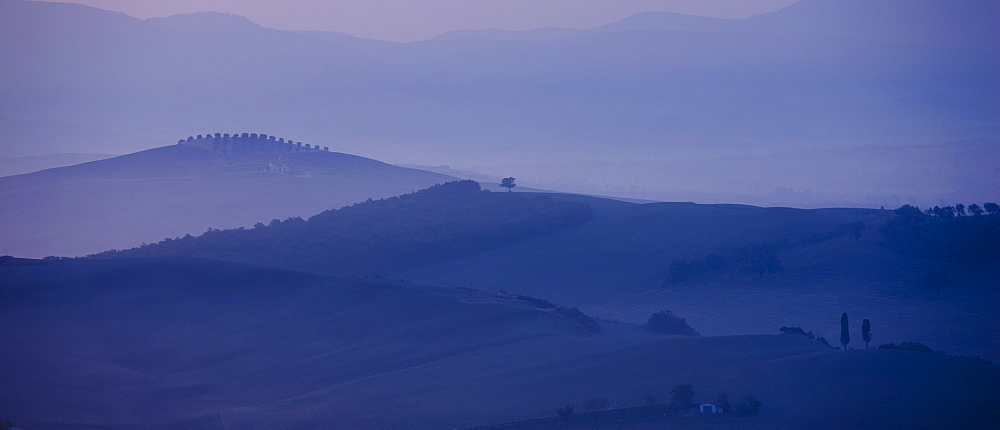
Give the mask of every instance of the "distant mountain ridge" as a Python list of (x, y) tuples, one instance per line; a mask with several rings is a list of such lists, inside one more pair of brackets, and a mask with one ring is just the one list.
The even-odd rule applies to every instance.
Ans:
[[(553, 160), (567, 166), (532, 170), (570, 179), (577, 167), (591, 160), (658, 160), (711, 159), (722, 153), (765, 153), (790, 150), (938, 144), (961, 139), (996, 139), (1000, 134), (993, 113), (1000, 108), (1000, 49), (990, 17), (998, 15), (996, 2), (888, 1), (806, 1), (773, 13), (740, 20), (725, 20), (658, 13), (641, 14), (591, 30), (544, 29), (526, 32), (486, 31), (410, 43), (373, 41), (336, 33), (279, 31), (254, 25), (241, 18), (211, 14), (144, 20), (73, 5), (7, 1), (0, 3), (0, 38), (21, 42), (0, 46), (0, 115), (4, 117), (0, 143), (22, 155), (64, 152), (133, 152), (150, 141), (177, 141), (176, 130), (267, 130), (348, 152), (402, 163), (476, 166), (480, 170), (501, 171), (530, 159)], [(665, 175), (648, 176), (623, 167), (594, 182), (671, 183)], [(834, 171), (807, 168), (813, 178), (834, 175)], [(732, 187), (724, 183), (698, 192), (717, 193)], [(803, 178), (790, 178), (775, 186), (791, 188)], [(925, 161), (913, 170), (941, 169)], [(868, 174), (865, 185), (877, 185), (879, 177)], [(529, 170), (509, 174), (527, 178)]]

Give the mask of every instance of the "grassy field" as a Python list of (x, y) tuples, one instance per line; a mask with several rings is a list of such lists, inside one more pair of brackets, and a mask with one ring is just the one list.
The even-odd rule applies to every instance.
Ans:
[[(601, 333), (590, 333), (553, 311), (486, 293), (364, 278), (338, 278), (211, 261), (176, 259), (72, 261), (40, 265), (0, 267), (0, 341), (4, 346), (0, 384), (1, 413), (25, 428), (145, 427), (220, 428), (443, 428), (500, 423), (552, 415), (557, 406), (606, 396), (617, 407), (642, 405), (647, 394), (665, 402), (673, 385), (694, 384), (697, 401), (713, 400), (717, 391), (726, 390), (735, 400), (752, 393), (764, 404), (761, 416), (740, 422), (769, 428), (817, 426), (868, 427), (877, 423), (893, 429), (958, 423), (971, 429), (996, 418), (1000, 369), (984, 362), (930, 353), (880, 350), (837, 352), (801, 336), (778, 335), (689, 338), (651, 335), (636, 326), (603, 322)], [(695, 421), (689, 429), (715, 422)]]
[[(741, 274), (738, 267), (729, 267), (664, 289), (654, 289), (600, 306), (584, 308), (593, 314), (630, 321), (642, 321), (658, 309), (671, 309), (705, 335), (775, 333), (781, 326), (798, 326), (827, 338), (834, 346), (839, 343), (841, 313), (847, 312), (851, 318), (851, 349), (864, 349), (860, 328), (862, 319), (869, 319), (873, 327), (872, 346), (903, 341), (919, 341), (952, 354), (977, 355), (995, 361), (1000, 360), (1000, 295), (997, 290), (1000, 269), (990, 262), (970, 263), (949, 263), (903, 256), (887, 251), (874, 232), (867, 232), (859, 242), (847, 237), (777, 253), (785, 268), (784, 272), (762, 278)], [(954, 277), (954, 285), (939, 296), (919, 290), (912, 285), (931, 269), (943, 271)]]
[(792, 242), (829, 231), (842, 223), (861, 221), (870, 224), (869, 229), (884, 221), (888, 215), (880, 211), (849, 209), (804, 210), (784, 208), (763, 208), (734, 205), (699, 205), (691, 203), (666, 203), (638, 204), (572, 195), (553, 195), (559, 198), (588, 202), (593, 209), (593, 219), (589, 222), (565, 231), (421, 269), (392, 275), (437, 285), (476, 288), (492, 291), (503, 289), (588, 307), (604, 304), (611, 300), (644, 292), (659, 287), (667, 279), (668, 267), (673, 260), (700, 260), (710, 253), (729, 253), (737, 248), (759, 244), (773, 244), (785, 240)]

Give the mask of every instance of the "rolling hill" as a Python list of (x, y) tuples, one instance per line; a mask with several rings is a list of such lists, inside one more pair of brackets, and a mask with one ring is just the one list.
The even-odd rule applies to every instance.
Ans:
[[(324, 212), (306, 220), (293, 220), (250, 229), (220, 231), (94, 256), (100, 258), (189, 256), (331, 274), (379, 276), (447, 287), (509, 292), (554, 300), (603, 318), (641, 324), (656, 311), (668, 309), (689, 320), (704, 335), (770, 334), (785, 326), (798, 326), (830, 338), (839, 333), (838, 318), (845, 311), (858, 320), (869, 318), (877, 328), (876, 344), (916, 340), (953, 354), (978, 355), (991, 360), (999, 360), (1000, 298), (995, 289), (995, 254), (973, 261), (943, 261), (898, 253), (884, 243), (877, 229), (893, 216), (893, 211), (853, 209), (800, 209), (682, 203), (637, 204), (608, 199), (552, 193), (487, 193), (471, 180), (446, 184), (404, 196)], [(775, 256), (785, 270), (764, 276), (743, 273), (751, 258), (761, 252)], [(931, 271), (946, 273), (955, 283), (938, 297), (914, 286)], [(707, 267), (673, 282), (671, 268), (678, 261)], [(856, 239), (845, 226), (852, 224), (863, 226)]]
[(115, 155), (105, 154), (53, 154), (51, 155), (15, 157), (0, 157), (0, 177), (30, 173), (42, 170), (79, 164), (113, 157)]
[(3, 235), (0, 253), (31, 257), (82, 255), (201, 232), (209, 228), (230, 228), (292, 217), (306, 216), (368, 199), (397, 195), (455, 179), (444, 175), (393, 166), (370, 159), (334, 152), (312, 152), (225, 154), (186, 145), (171, 145), (108, 159), (25, 174), (0, 178), (0, 223)]
[[(0, 377), (1, 413), (23, 428), (143, 427), (224, 428), (238, 427), (325, 428), (436, 428), (497, 423), (551, 415), (557, 405), (608, 396), (619, 406), (641, 405), (645, 393), (666, 401), (671, 386), (693, 383), (697, 400), (710, 399), (720, 390), (757, 396), (764, 405), (762, 415), (738, 421), (750, 427), (815, 426), (836, 422), (847, 427), (864, 427), (876, 422), (888, 427), (956, 425), (977, 429), (996, 419), (999, 369), (981, 361), (927, 353), (881, 350), (837, 352), (804, 337), (783, 335), (694, 338), (673, 338), (646, 334), (637, 327), (604, 322), (600, 335), (584, 331), (572, 321), (525, 302), (472, 290), (446, 289), (374, 279), (333, 277), (197, 259), (163, 258), (131, 260), (75, 260), (33, 265), (0, 265), (0, 312), (3, 373)], [(718, 421), (696, 421), (692, 428), (711, 428)]]
[[(917, 340), (953, 354), (974, 355), (1000, 361), (1000, 295), (997, 290), (998, 269), (996, 253), (974, 261), (947, 261), (898, 253), (885, 244), (878, 231), (891, 212), (847, 209), (806, 210), (662, 203), (635, 205), (620, 203), (612, 211), (595, 204), (593, 220), (576, 228), (462, 258), (419, 268), (393, 276), (436, 285), (507, 291), (546, 298), (573, 306), (599, 317), (641, 324), (658, 310), (667, 309), (686, 319), (703, 335), (767, 334), (783, 326), (799, 326), (834, 341), (839, 333), (838, 316), (844, 311), (854, 318), (852, 348), (861, 348), (860, 320), (869, 318), (878, 329), (875, 344)], [(669, 284), (672, 261), (701, 262), (711, 253), (727, 255), (727, 250), (754, 243), (788, 243), (792, 245), (773, 251), (785, 270), (765, 276), (743, 273), (747, 261), (730, 261), (718, 268)], [(939, 296), (922, 290), (915, 285), (930, 272), (945, 273), (954, 283)], [(857, 240), (848, 233), (813, 241), (807, 237), (847, 222), (861, 221), (867, 226)]]
[(411, 194), (361, 203), (335, 210), (328, 210), (304, 220), (292, 219), (267, 225), (260, 224), (252, 229), (236, 229), (208, 232), (200, 236), (165, 241), (127, 250), (103, 252), (92, 257), (100, 258), (190, 256), (273, 266), (314, 272), (347, 275), (384, 275), (453, 259), (573, 227), (590, 219), (591, 207), (582, 203), (555, 200), (545, 195), (526, 193), (494, 193), (482, 190), (476, 181), (467, 180), (441, 184)]

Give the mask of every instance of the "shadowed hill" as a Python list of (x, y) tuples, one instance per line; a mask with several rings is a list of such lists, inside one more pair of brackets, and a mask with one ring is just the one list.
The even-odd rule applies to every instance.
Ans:
[(19, 426), (57, 429), (142, 426), (203, 429), (261, 426), (283, 428), (443, 428), (504, 422), (553, 415), (556, 406), (606, 396), (620, 406), (641, 405), (645, 393), (666, 401), (673, 385), (694, 384), (697, 401), (710, 400), (723, 389), (735, 396), (754, 394), (765, 404), (762, 415), (738, 423), (769, 428), (815, 426), (833, 422), (861, 428), (875, 422), (888, 427), (959, 425), (968, 429), (996, 419), (1000, 370), (982, 362), (930, 353), (878, 350), (838, 353), (801, 336), (746, 336), (703, 338), (668, 338), (645, 334), (634, 327), (606, 323), (601, 335), (588, 334), (557, 314), (524, 303), (470, 290), (454, 290), (369, 279), (345, 279), (213, 261), (171, 258), (157, 259), (61, 261), (33, 266), (0, 266), (0, 341), (4, 346), (0, 394), (5, 416)]
[(133, 249), (100, 254), (96, 257), (194, 256), (260, 264), (319, 272), (347, 274), (387, 274), (461, 257), (565, 229), (587, 221), (591, 215), (590, 207), (584, 203), (560, 201), (544, 195), (517, 193), (494, 193), (481, 190), (475, 181), (461, 181), (439, 185), (414, 193), (377, 201), (369, 201), (337, 210), (329, 210), (305, 220), (293, 219), (252, 228), (209, 232), (199, 236), (165, 241)]
[[(880, 211), (849, 209), (804, 210), (785, 208), (764, 208), (736, 205), (702, 205), (690, 203), (664, 203), (636, 204), (572, 195), (553, 195), (553, 198), (585, 201), (593, 207), (594, 215), (590, 222), (564, 231), (459, 259), (428, 266), (398, 275), (403, 277), (437, 285), (470, 287), (492, 291), (503, 289), (589, 307), (659, 287), (669, 278), (669, 267), (674, 260), (691, 261), (700, 260), (713, 253), (727, 256), (726, 267), (741, 267), (744, 263), (739, 258), (742, 250), (756, 246), (775, 247), (792, 246), (826, 238), (845, 223), (862, 222), (876, 226), (890, 216)], [(604, 312), (603, 317), (617, 317)]]
[[(886, 243), (878, 228), (894, 217), (890, 211), (842, 209), (807, 210), (671, 203), (637, 205), (593, 199), (594, 217), (590, 222), (558, 233), (394, 275), (436, 285), (506, 291), (548, 298), (603, 318), (642, 323), (654, 313), (666, 308), (683, 317), (703, 335), (766, 334), (785, 326), (802, 326), (834, 341), (839, 332), (838, 316), (845, 311), (859, 320), (852, 328), (854, 339), (860, 339), (860, 319), (867, 318), (879, 327), (876, 343), (919, 340), (952, 354), (975, 355), (999, 361), (1000, 297), (995, 286), (1000, 276), (996, 255), (984, 252), (995, 245), (987, 240), (995, 231), (985, 230), (970, 238), (965, 230), (958, 229), (953, 240), (941, 242), (941, 232), (934, 230), (932, 235), (908, 233), (925, 247), (947, 250), (957, 245), (976, 244), (977, 260), (950, 261), (903, 253)], [(749, 260), (734, 261), (732, 250), (754, 244), (779, 245), (771, 249), (784, 270), (764, 276), (744, 272)], [(701, 263), (711, 254), (719, 256), (723, 264), (672, 283), (670, 269), (674, 261)], [(919, 284), (931, 271), (944, 274), (955, 283), (937, 294), (922, 290)], [(861, 221), (868, 227), (856, 239), (850, 234), (828, 235), (841, 224)], [(958, 219), (957, 224), (991, 224), (997, 219), (984, 216)], [(850, 347), (864, 348), (857, 340)]]
[(0, 336), (3, 347), (2, 414), (18, 422), (52, 428), (77, 425), (150, 424), (159, 427), (169, 423), (189, 428), (218, 427), (222, 410), (239, 411), (279, 400), (286, 400), (336, 384), (420, 365), (475, 350), (551, 336), (585, 337), (590, 335), (559, 315), (518, 302), (501, 301), (488, 294), (371, 280), (341, 279), (257, 267), (188, 259), (146, 259), (142, 260), (67, 261), (31, 266), (0, 266), (0, 319), (6, 328)]
[(444, 175), (393, 166), (366, 158), (334, 152), (253, 153), (229, 155), (184, 145), (171, 145), (108, 159), (14, 176), (0, 178), (0, 225), (4, 225), (0, 253), (37, 257), (52, 255), (80, 255), (202, 232), (209, 228), (229, 228), (297, 216), (306, 216), (368, 199), (397, 195), (455, 179)]
[[(584, 311), (597, 316), (619, 318), (624, 321), (642, 322), (653, 312), (666, 308), (683, 317), (704, 336), (774, 332), (781, 326), (798, 326), (822, 336), (835, 344), (840, 332), (839, 315), (845, 311), (852, 317), (850, 349), (863, 349), (865, 345), (861, 338), (861, 319), (871, 319), (875, 345), (914, 339), (951, 354), (978, 355), (995, 362), (1000, 358), (1000, 296), (996, 288), (1000, 273), (996, 258), (974, 262), (950, 262), (900, 255), (881, 243), (877, 232), (866, 232), (859, 241), (843, 237), (812, 245), (776, 252), (785, 269), (780, 273), (761, 278), (740, 273), (741, 265), (734, 265), (662, 288), (653, 288), (596, 306), (581, 306)], [(954, 284), (938, 296), (915, 286), (929, 271), (939, 271), (953, 278)], [(563, 304), (580, 306), (577, 302), (562, 300)], [(538, 294), (528, 290), (522, 294)]]
[[(900, 254), (883, 242), (878, 228), (894, 216), (891, 211), (847, 209), (808, 210), (682, 203), (637, 204), (592, 197), (559, 194), (493, 193), (481, 192), (473, 181), (446, 184), (409, 195), (325, 212), (306, 221), (296, 219), (251, 229), (218, 231), (118, 252), (107, 252), (97, 257), (146, 256), (194, 256), (337, 274), (374, 274), (447, 287), (463, 287), (543, 297), (604, 318), (642, 324), (650, 315), (666, 308), (687, 319), (696, 330), (707, 335), (768, 334), (783, 326), (799, 326), (835, 339), (839, 314), (845, 311), (857, 318), (870, 318), (875, 325), (879, 343), (920, 340), (949, 353), (996, 358), (998, 293), (991, 287), (1000, 274), (992, 268), (995, 256), (981, 261), (942, 261)], [(954, 286), (936, 295), (921, 290), (918, 283), (930, 272), (942, 272), (954, 279)], [(759, 252), (773, 256), (784, 270), (769, 274), (745, 273)], [(703, 269), (674, 280), (672, 268), (678, 261), (702, 265)], [(857, 223), (868, 226), (855, 237), (843, 226)]]

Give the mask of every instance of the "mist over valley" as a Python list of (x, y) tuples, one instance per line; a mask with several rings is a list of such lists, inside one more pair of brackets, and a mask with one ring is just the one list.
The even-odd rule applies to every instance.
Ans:
[[(623, 4), (542, 0), (531, 3), (434, 0), (426, 2), (137, 2), (0, 0), (0, 429), (555, 429), (996, 428), (1000, 418), (1000, 52), (994, 1), (648, 1)], [(460, 29), (401, 43), (314, 28), (336, 8), (353, 8), (368, 34), (431, 34), (434, 28)], [(486, 28), (482, 22), (544, 22), (540, 27)], [(557, 23), (601, 21), (576, 28)], [(649, 10), (620, 18), (626, 8)]]

